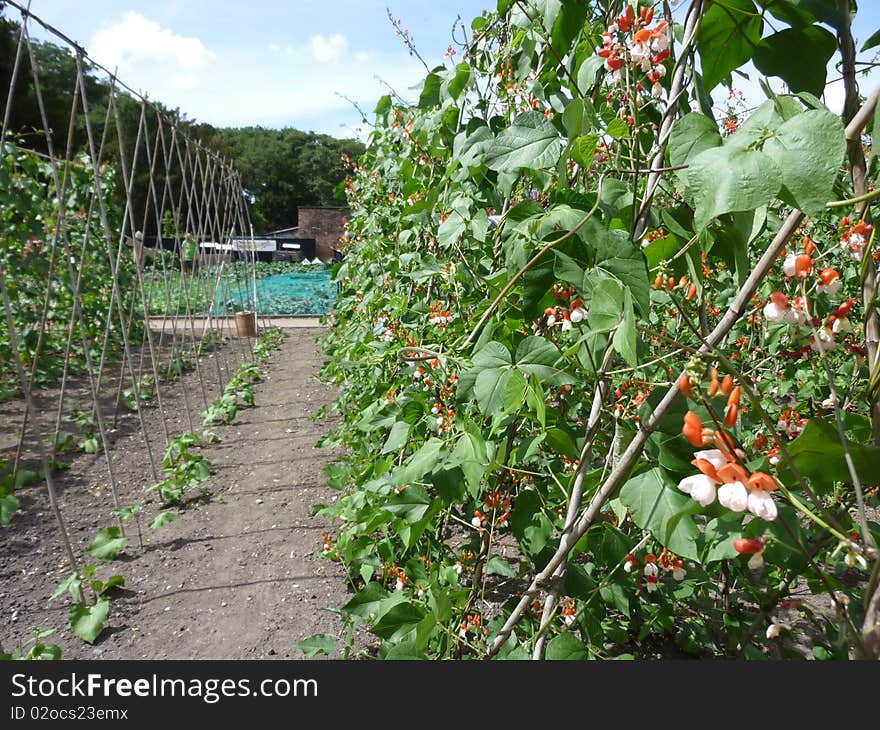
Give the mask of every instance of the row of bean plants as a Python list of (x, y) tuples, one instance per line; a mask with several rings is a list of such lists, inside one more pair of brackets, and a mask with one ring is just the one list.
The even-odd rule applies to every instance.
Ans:
[[(496, 9), (457, 27), (445, 63), (428, 72), (415, 105), (387, 96), (380, 100), (367, 150), (348, 180), (350, 251), (335, 273), (342, 291), (323, 345), (329, 357), (321, 375), (336, 387), (341, 424), (322, 441), (346, 452), (327, 472), (338, 497), (318, 510), (335, 521), (324, 537), (323, 555), (345, 564), (354, 595), (341, 611), (350, 623), (370, 628), (379, 658), (620, 658), (653, 656), (846, 658), (878, 656), (878, 478), (880, 474), (875, 247), (871, 215), (879, 163), (871, 153), (876, 93), (859, 94), (855, 70), (879, 40), (875, 35), (857, 52), (852, 34), (856, 3), (831, 0), (698, 0), (677, 4), (644, 0), (498, 0)], [(842, 117), (821, 101), (833, 57), (847, 94)], [(749, 110), (734, 85), (756, 69), (764, 94)]]

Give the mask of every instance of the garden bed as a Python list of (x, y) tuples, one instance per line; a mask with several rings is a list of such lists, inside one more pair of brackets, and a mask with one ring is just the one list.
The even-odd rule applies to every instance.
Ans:
[[(309, 380), (318, 363), (313, 342), (317, 330), (301, 329), (271, 358), (265, 380), (255, 386), (256, 407), (240, 412), (233, 424), (215, 427), (220, 441), (198, 450), (213, 463), (213, 475), (205, 484), (211, 495), (190, 500), (176, 521), (155, 531), (146, 526), (161, 507), (156, 494), (144, 492), (152, 483), (146, 449), (130, 413), (120, 419), (111, 454), (123, 503), (142, 502), (140, 529), (145, 544), (141, 547), (135, 522), (127, 523), (128, 546), (115, 561), (98, 562), (98, 576), (124, 575), (125, 587), (113, 590), (107, 627), (91, 647), (66, 628), (71, 601), (66, 594), (50, 602), (49, 597), (70, 570), (48, 503), (44, 484), (35, 483), (18, 491), (22, 509), (0, 533), (0, 636), (6, 652), (28, 638), (33, 627), (56, 629), (46, 641), (59, 645), (63, 658), (301, 658), (296, 642), (317, 633), (339, 634), (338, 619), (324, 608), (346, 602), (343, 578), (334, 563), (314, 559), (321, 546), (322, 520), (312, 517), (312, 504), (328, 499), (320, 467), (331, 455), (312, 448), (327, 424), (309, 419), (329, 397), (327, 389)], [(104, 455), (78, 454), (55, 479), (64, 516), (79, 558), (99, 529), (115, 524)], [(200, 404), (202, 390), (194, 373), (189, 372), (166, 391), (169, 426), (180, 432), (188, 428), (183, 396)], [(238, 357), (240, 342), (231, 341), (202, 358), (203, 376), (211, 397), (221, 387), (212, 360)], [(143, 411), (149, 432), (161, 450), (162, 440), (158, 409), (149, 406)]]

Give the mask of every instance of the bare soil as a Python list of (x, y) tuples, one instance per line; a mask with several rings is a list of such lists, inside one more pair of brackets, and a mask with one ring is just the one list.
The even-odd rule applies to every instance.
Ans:
[[(313, 505), (333, 498), (321, 470), (336, 454), (314, 447), (319, 437), (335, 424), (332, 417), (316, 421), (312, 418), (331, 398), (331, 391), (313, 379), (322, 360), (316, 346), (320, 328), (289, 329), (281, 351), (274, 351), (255, 390), (256, 407), (241, 409), (232, 424), (215, 428), (221, 442), (203, 447), (200, 452), (212, 462), (213, 473), (206, 486), (211, 496), (193, 500), (175, 521), (155, 531), (146, 526), (163, 507), (155, 493), (144, 491), (154, 482), (137, 415), (129, 412), (118, 417), (111, 456), (122, 505), (143, 504), (138, 526), (133, 520), (125, 528), (130, 543), (118, 559), (104, 564), (82, 553), (100, 528), (115, 525), (105, 456), (80, 454), (55, 479), (61, 508), (76, 551), (83, 563), (99, 563), (99, 577), (122, 573), (126, 586), (114, 593), (108, 624), (93, 646), (86, 644), (67, 628), (71, 600), (67, 594), (49, 603), (49, 595), (71, 571), (42, 480), (17, 492), (22, 506), (8, 527), (0, 528), (0, 638), (7, 651), (29, 637), (34, 627), (57, 629), (48, 641), (59, 644), (66, 659), (218, 659), (303, 658), (296, 642), (317, 633), (339, 636), (343, 628), (336, 614), (326, 608), (346, 602), (345, 573), (337, 564), (320, 558), (325, 521), (312, 515)], [(163, 394), (167, 428), (172, 435), (189, 430), (188, 410), (199, 429), (203, 399), (216, 399), (228, 370), (233, 371), (248, 355), (242, 340), (232, 340), (200, 359), (201, 382), (194, 371), (182, 376)], [(164, 442), (160, 411), (154, 404), (142, 410), (160, 470)], [(0, 410), (5, 454), (14, 441), (9, 432), (21, 404), (7, 403)], [(79, 383), (74, 396), (87, 403), (88, 389)], [(53, 392), (39, 395), (49, 406)], [(44, 422), (51, 418), (38, 408)]]

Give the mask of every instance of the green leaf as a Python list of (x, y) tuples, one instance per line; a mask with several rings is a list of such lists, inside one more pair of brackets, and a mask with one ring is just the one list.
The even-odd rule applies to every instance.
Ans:
[(617, 584), (601, 585), (600, 592), (600, 596), (606, 604), (615, 608), (629, 618), (631, 612), (630, 603), (628, 591), (621, 585)]
[(554, 271), (554, 259), (546, 255), (542, 262), (528, 270), (522, 279), (523, 291), (522, 309), (525, 316), (531, 319), (537, 318), (540, 314), (544, 307), (542, 300), (549, 295), (550, 290), (555, 280)]
[[(800, 435), (788, 447), (788, 451), (796, 467), (803, 475), (811, 480), (812, 487), (819, 493), (828, 493), (836, 482), (851, 484), (852, 480), (845, 460), (844, 451), (836, 428), (832, 423), (816, 418), (808, 421)], [(863, 482), (870, 481), (880, 472), (880, 448), (850, 441), (849, 448), (857, 474)], [(786, 475), (785, 480), (791, 488), (798, 484), (791, 475)]]
[(422, 518), (412, 522), (407, 522), (399, 521), (396, 523), (398, 532), (406, 549), (409, 550), (415, 546), (442, 507), (443, 501), (438, 497), (433, 500), (429, 508)]
[(669, 162), (672, 167), (685, 164), (702, 152), (708, 149), (721, 146), (722, 139), (718, 130), (717, 122), (701, 113), (692, 112), (680, 118), (673, 126), (668, 146)]
[(448, 505), (464, 501), (466, 493), (465, 488), (466, 483), (463, 472), (461, 468), (451, 468), (447, 469), (439, 469), (434, 471), (431, 476), (431, 480), (438, 496), (444, 503)]
[(768, 202), (779, 191), (781, 184), (781, 171), (771, 156), (760, 151), (741, 148), (730, 143), (723, 146), (707, 149), (694, 158), (685, 172), (686, 194), (694, 200), (695, 208), (694, 224), (697, 229), (701, 228), (712, 218), (727, 212), (753, 210)]
[(481, 371), (477, 377), (474, 391), (481, 413), (488, 416), (502, 409), (505, 403), (505, 396), (509, 384), (516, 374), (509, 368), (497, 368)]
[(795, 98), (788, 96), (775, 96), (763, 103), (749, 115), (736, 132), (724, 141), (725, 146), (735, 147), (741, 149), (755, 148), (776, 134), (781, 125), (786, 121), (795, 117), (803, 112), (803, 107)]
[(846, 144), (842, 121), (828, 110), (809, 110), (786, 121), (779, 127), (775, 136), (765, 143), (764, 152), (773, 159), (781, 172), (783, 187), (780, 197), (810, 215), (821, 215), (824, 211), (826, 202), (833, 199), (833, 187), (841, 164), (846, 152)]
[(194, 479), (198, 482), (206, 481), (210, 476), (211, 463), (203, 457), (198, 457), (198, 460), (193, 462), (191, 466), (191, 473)]
[(733, 559), (739, 556), (733, 546), (733, 541), (742, 536), (742, 516), (735, 513), (728, 513), (724, 517), (711, 520), (706, 526), (704, 537), (707, 552), (703, 562), (707, 564), (725, 559)]
[(461, 468), (468, 491), (472, 498), (477, 499), (481, 490), (481, 482), (488, 466), (488, 459), (486, 443), (478, 429), (463, 434), (457, 443), (453, 453), (456, 462)]
[(372, 578), (376, 568), (372, 565), (364, 563), (366, 564), (362, 564), (359, 570), (359, 574), (366, 585)]
[(562, 144), (555, 127), (541, 112), (532, 110), (520, 113), (510, 126), (503, 130), (496, 138), (487, 156), (487, 166), (493, 170), (514, 172), (524, 167), (536, 169), (548, 168), (555, 165), (562, 149)]
[(573, 143), (571, 155), (572, 159), (579, 165), (585, 169), (591, 168), (593, 164), (595, 150), (599, 139), (598, 135), (592, 134), (589, 135), (579, 136)]
[(573, 378), (567, 369), (561, 353), (554, 343), (541, 336), (530, 336), (523, 339), (519, 344), (516, 351), (516, 364), (517, 368), (528, 374), (534, 374), (543, 383), (556, 386), (574, 382)]
[(0, 525), (8, 525), (12, 517), (18, 510), (20, 505), (17, 497), (12, 494), (0, 494)]
[(405, 461), (402, 467), (395, 469), (393, 474), (394, 482), (397, 486), (420, 480), (438, 464), (438, 455), (444, 444), (440, 439), (432, 437), (420, 447), (418, 451)]
[(126, 547), (129, 538), (121, 537), (121, 531), (119, 527), (111, 527), (101, 529), (85, 552), (90, 555), (102, 560), (112, 560), (116, 558), (118, 553)]
[(88, 643), (92, 644), (102, 631), (109, 615), (109, 609), (110, 603), (108, 599), (100, 598), (94, 606), (87, 606), (83, 603), (78, 603), (71, 607), (69, 626), (74, 633)]
[(527, 387), (527, 384), (523, 373), (517, 370), (511, 370), (511, 377), (507, 380), (502, 399), (503, 413), (512, 413), (518, 410), (522, 407)]
[(709, 0), (700, 21), (697, 36), (697, 47), (701, 61), (702, 77), (705, 90), (709, 92), (733, 71), (751, 59), (755, 48), (760, 43), (763, 27), (763, 20), (752, 0)]
[(583, 131), (584, 111), (584, 101), (578, 97), (566, 104), (562, 117), (564, 127), (569, 138), (573, 141), (580, 136)]
[(597, 585), (596, 581), (586, 570), (583, 566), (572, 561), (568, 566), (565, 576), (565, 593), (571, 597), (580, 598), (589, 598), (594, 591)]
[(437, 74), (432, 72), (425, 79), (419, 100), (418, 106), (423, 109), (430, 108), (438, 105), (440, 101), (441, 78)]
[(80, 593), (81, 581), (77, 573), (73, 572), (64, 580), (59, 584), (49, 598), (50, 602), (51, 601), (68, 591), (72, 599), (76, 601), (80, 600)]
[(751, 229), (755, 211), (732, 213), (733, 225), (723, 225), (713, 226), (706, 231), (714, 240), (711, 250), (713, 256), (718, 255), (731, 270), (735, 271), (738, 284), (742, 286), (750, 272), (748, 253), (749, 233)]
[(168, 524), (178, 517), (179, 513), (175, 510), (169, 510), (164, 512), (159, 513), (149, 524), (150, 529), (157, 529)]
[(594, 85), (597, 73), (604, 63), (603, 59), (595, 54), (590, 54), (582, 61), (577, 74), (577, 84), (579, 89), (584, 93)]
[(516, 572), (507, 560), (497, 555), (492, 555), (487, 562), (487, 574), (492, 575), (499, 575), (505, 577), (512, 578), (516, 578)]
[(548, 642), (545, 651), (545, 656), (547, 660), (584, 660), (588, 658), (588, 651), (582, 641), (570, 633), (561, 633)]
[[(618, 216), (623, 211), (627, 208), (632, 206), (633, 202), (633, 193), (632, 188), (623, 181), (612, 178), (606, 179), (602, 189), (601, 200), (603, 210), (610, 217)], [(587, 237), (585, 232), (583, 237)], [(594, 221), (594, 225), (598, 225)]]
[(527, 405), (534, 410), (536, 418), (542, 427), (546, 425), (546, 405), (547, 399), (539, 379), (534, 372), (530, 376), (526, 398)]
[(457, 159), (462, 166), (468, 169), (481, 167), (485, 156), (495, 139), (491, 129), (485, 126), (477, 127), (472, 133), (463, 132), (455, 137), (453, 159)]
[(408, 602), (404, 599), (389, 608), (372, 627), (371, 631), (382, 638), (388, 639), (405, 629), (421, 622), (427, 614), (424, 609)]
[(125, 578), (121, 575), (113, 575), (108, 578), (106, 582), (97, 581), (92, 583), (93, 588), (98, 594), (102, 594), (106, 593), (112, 589), (118, 587), (125, 587)]
[(301, 640), (297, 644), (298, 649), (309, 658), (324, 654), (330, 654), (336, 651), (336, 646), (335, 639), (331, 636), (327, 634), (318, 634)]
[(555, 262), (554, 260), (553, 272), (557, 278), (573, 285), (579, 293), (583, 293), (583, 288), (585, 273), (581, 265), (574, 259), (561, 251), (556, 250), (554, 253)]
[(467, 224), (462, 216), (458, 212), (454, 211), (449, 214), (447, 218), (438, 228), (437, 237), (439, 243), (446, 246), (456, 243), (467, 230)]
[(412, 641), (401, 641), (403, 642), (392, 644), (383, 644), (382, 649), (389, 648), (380, 656), (387, 661), (419, 661), (429, 659), (424, 651), (417, 646), (416, 642)]
[(512, 364), (512, 359), (508, 347), (496, 341), (490, 341), (476, 351), (472, 363), (472, 367), (462, 374), (458, 388), (459, 397), (467, 397), (473, 389), (479, 373), (488, 369), (501, 368), (506, 365)]
[[(655, 239), (652, 241), (643, 249), (649, 270), (653, 270), (662, 262), (671, 261), (673, 256), (681, 250), (685, 242), (676, 236), (671, 235)], [(672, 262), (673, 273), (680, 276), (684, 274), (686, 270), (686, 261), (682, 256), (680, 258)]]
[[(602, 232), (593, 239), (596, 251), (596, 268), (609, 274), (620, 281), (632, 296), (632, 300), (641, 315), (648, 316), (650, 309), (650, 287), (646, 260), (643, 252), (631, 242), (625, 232), (618, 230), (606, 230), (596, 223)], [(588, 233), (592, 233), (596, 230), (591, 228)]]
[(449, 95), (453, 100), (457, 99), (467, 86), (471, 73), (471, 68), (467, 62), (461, 62), (455, 68), (455, 72), (444, 84)]
[(579, 451), (575, 444), (571, 434), (560, 428), (551, 428), (546, 431), (546, 444), (559, 453), (566, 455), (569, 459), (574, 460), (579, 457)]
[(407, 443), (408, 438), (411, 427), (408, 423), (401, 421), (397, 421), (393, 426), (383, 447), (381, 453), (389, 453), (397, 451)]
[(691, 511), (700, 506), (688, 496), (679, 491), (666, 475), (663, 469), (657, 467), (632, 478), (622, 486), (619, 497), (629, 509), (636, 524), (643, 529), (650, 530), (655, 538), (671, 551), (682, 557), (698, 561), (697, 543), (700, 537), (700, 532), (690, 515)]
[(622, 322), (614, 334), (612, 342), (614, 348), (630, 366), (638, 367), (637, 340), (636, 319), (633, 311), (632, 300), (629, 291), (624, 291), (624, 306)]
[[(344, 613), (349, 614), (369, 620), (373, 617), (378, 617), (387, 601), (392, 596), (380, 583), (370, 582), (340, 609)], [(404, 594), (397, 594), (401, 600), (405, 600)]]
[(863, 52), (870, 49), (880, 45), (880, 29), (876, 30), (862, 46), (859, 52)]
[(516, 537), (524, 553), (533, 560), (546, 545), (552, 532), (552, 525), (544, 514), (540, 497), (535, 490), (524, 490), (519, 492), (511, 516), (510, 524), (511, 530)]
[(423, 517), (431, 504), (431, 500), (424, 488), (419, 485), (406, 486), (400, 493), (395, 493), (382, 507), (410, 523), (415, 523)]
[(838, 30), (842, 29), (850, 23), (849, 3), (844, 4), (848, 7), (841, 8), (837, 0), (758, 0), (759, 5), (767, 8), (778, 18), (798, 27), (817, 21), (825, 23)]
[[(827, 64), (837, 50), (837, 42), (835, 36), (820, 26), (813, 25), (801, 28), (788, 28), (763, 39), (756, 48), (753, 61), (757, 69), (768, 76), (776, 76), (784, 80), (793, 93), (805, 91), (818, 96), (822, 94), (825, 88)], [(807, 54), (803, 49), (810, 49)]]
[(607, 124), (606, 133), (616, 139), (628, 139), (630, 136), (630, 129), (627, 123), (621, 119), (616, 117)]
[(26, 469), (20, 469), (16, 475), (15, 484), (15, 489), (20, 489), (36, 481), (39, 475), (34, 471)]
[(621, 283), (615, 279), (601, 279), (594, 288), (588, 316), (591, 329), (596, 332), (607, 332), (616, 327), (621, 320), (622, 316), (624, 293)]

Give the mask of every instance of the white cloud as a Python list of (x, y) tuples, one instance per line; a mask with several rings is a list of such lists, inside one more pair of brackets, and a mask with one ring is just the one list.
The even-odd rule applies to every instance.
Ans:
[(376, 101), (392, 87), (406, 97), (419, 98), (410, 88), (425, 76), (419, 63), (399, 48), (390, 53), (374, 47), (355, 47), (343, 33), (326, 33), (297, 38), (278, 36), (263, 38), (257, 46), (233, 43), (215, 47), (213, 52), (198, 37), (182, 36), (135, 12), (129, 12), (107, 23), (94, 33), (87, 49), (91, 57), (111, 70), (117, 68), (121, 81), (157, 102), (180, 110), (189, 118), (219, 126), (249, 126), (255, 124), (272, 127), (290, 126), (334, 135), (359, 134), (359, 115), (347, 99), (353, 100), (371, 117)]
[(326, 37), (320, 34), (312, 36), (309, 41), (309, 48), (314, 59), (321, 63), (330, 63), (340, 60), (347, 50), (348, 46), (348, 42), (344, 35), (334, 33)]
[(128, 83), (134, 83), (149, 88), (157, 79), (164, 78), (167, 84), (176, 89), (194, 89), (201, 83), (204, 73), (217, 58), (198, 38), (179, 35), (134, 11), (128, 11), (117, 21), (104, 25), (93, 34), (88, 49), (90, 56), (110, 70), (117, 69), (120, 76)]

